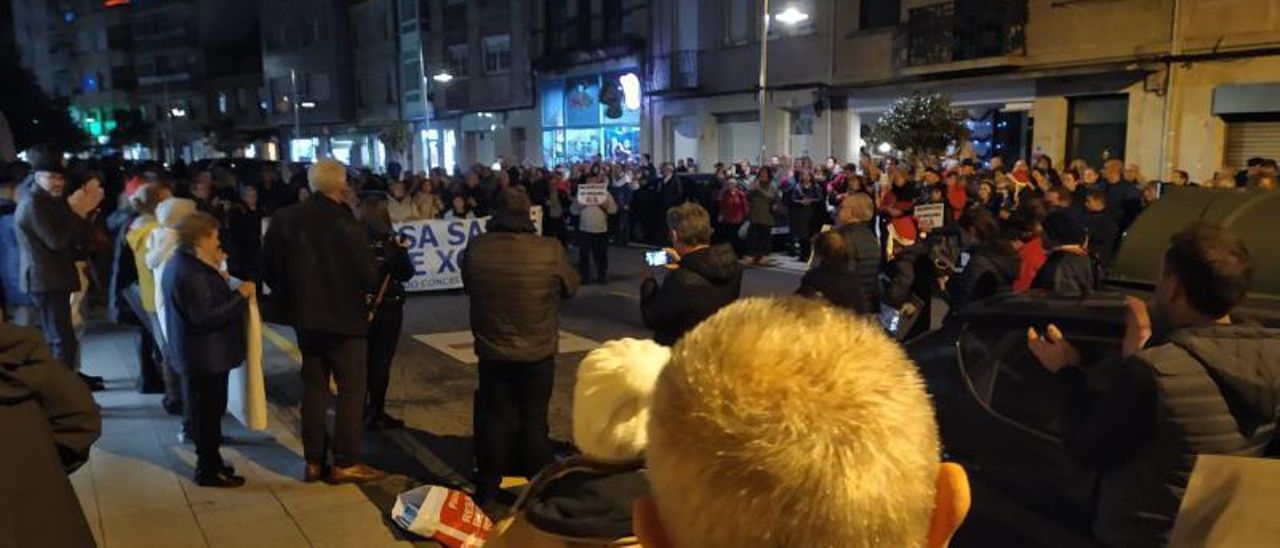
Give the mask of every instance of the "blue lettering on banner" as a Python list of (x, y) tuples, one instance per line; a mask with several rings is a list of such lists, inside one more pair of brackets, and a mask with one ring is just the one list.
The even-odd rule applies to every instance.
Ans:
[[(454, 289), (463, 287), (460, 260), (467, 246), (472, 239), (484, 233), (488, 218), (462, 220), (428, 220), (410, 221), (396, 225), (395, 229), (409, 244), (409, 254), (414, 267), (414, 277), (405, 284), (405, 289), (412, 292)], [(541, 214), (540, 208), (532, 208), (531, 215), (536, 227), (540, 224)]]

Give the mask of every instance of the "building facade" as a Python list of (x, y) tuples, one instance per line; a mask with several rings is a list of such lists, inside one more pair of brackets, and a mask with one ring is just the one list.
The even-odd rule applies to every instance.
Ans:
[(841, 154), (850, 158), (863, 143), (861, 137), (893, 100), (916, 88), (943, 91), (969, 110), (973, 135), (967, 146), (978, 157), (1048, 155), (1058, 163), (1079, 157), (1096, 166), (1105, 158), (1119, 157), (1139, 166), (1149, 178), (1164, 179), (1172, 169), (1186, 169), (1196, 181), (1210, 178), (1216, 171), (1239, 168), (1250, 156), (1280, 157), (1280, 125), (1275, 120), (1279, 107), (1264, 98), (1280, 90), (1280, 3), (1268, 0), (1145, 0), (1097, 1), (1023, 0), (887, 1), (859, 0), (838, 4), (835, 20), (838, 27), (831, 96), (845, 100), (848, 134)]

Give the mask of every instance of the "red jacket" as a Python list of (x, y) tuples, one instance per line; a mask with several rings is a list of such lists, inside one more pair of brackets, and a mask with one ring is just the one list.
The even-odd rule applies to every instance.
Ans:
[(1013, 290), (1020, 293), (1028, 291), (1039, 271), (1046, 261), (1046, 254), (1041, 236), (1037, 236), (1026, 243), (1017, 251), (1022, 260), (1019, 275), (1013, 286)]

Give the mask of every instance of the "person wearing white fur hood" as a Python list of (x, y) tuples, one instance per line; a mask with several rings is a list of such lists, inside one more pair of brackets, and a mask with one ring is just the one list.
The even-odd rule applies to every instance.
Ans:
[(634, 539), (631, 508), (635, 502), (650, 495), (643, 469), (652, 392), (658, 378), (671, 356), (670, 349), (649, 340), (623, 339), (609, 342), (588, 354), (579, 365), (574, 393), (573, 418), (573, 438), (582, 455), (563, 460), (543, 470), (516, 504), (513, 517), (498, 523), (497, 533), (487, 546), (542, 546), (548, 538), (579, 541)]
[[(176, 251), (178, 244), (176, 228), (181, 221), (196, 211), (196, 203), (191, 199), (171, 197), (162, 201), (156, 208), (155, 215), (159, 225), (149, 233), (145, 248), (145, 266), (151, 270), (156, 280), (163, 278), (164, 267)], [(165, 359), (162, 368), (165, 386), (164, 407), (169, 414), (184, 416), (183, 409), (181, 376), (174, 370), (169, 360)], [(166, 307), (160, 285), (156, 283), (154, 288), (156, 313), (151, 318), (163, 355), (169, 355), (169, 348), (166, 343)], [(188, 431), (184, 423), (183, 436)]]

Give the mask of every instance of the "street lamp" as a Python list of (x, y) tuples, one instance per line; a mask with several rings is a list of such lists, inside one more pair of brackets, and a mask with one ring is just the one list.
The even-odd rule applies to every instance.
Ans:
[(443, 70), (433, 76), (432, 79), (436, 82), (443, 84), (451, 82), (455, 77), (448, 72)]
[[(769, 0), (762, 0), (763, 23), (761, 29), (760, 40), (761, 44), (760, 48), (759, 93), (758, 101), (759, 105), (760, 145), (760, 166), (765, 165), (767, 157), (766, 146), (767, 141), (766, 122), (767, 110), (766, 101), (768, 38), (771, 19), (769, 12)], [(802, 11), (794, 6), (790, 6), (776, 16), (779, 22), (789, 26), (793, 26), (809, 19), (809, 14)]]

